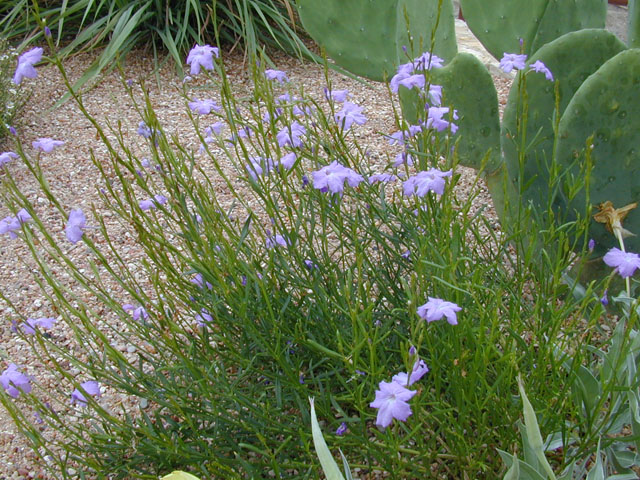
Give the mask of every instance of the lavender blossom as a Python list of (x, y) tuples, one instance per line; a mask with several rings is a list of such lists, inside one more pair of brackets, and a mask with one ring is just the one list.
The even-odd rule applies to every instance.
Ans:
[(370, 407), (378, 409), (376, 424), (383, 429), (389, 426), (394, 418), (401, 421), (405, 421), (412, 413), (410, 406), (407, 402), (417, 393), (402, 386), (396, 382), (385, 382), (383, 381), (379, 383), (379, 388), (375, 393), (375, 400), (370, 403)]
[(43, 48), (39, 47), (35, 47), (22, 54), (18, 58), (18, 63), (13, 78), (13, 84), (19, 85), (23, 78), (37, 78), (37, 72), (34, 65), (41, 61), (43, 53)]
[(613, 248), (604, 255), (603, 260), (608, 266), (615, 268), (615, 272), (619, 274), (623, 278), (627, 278), (633, 275), (636, 269), (640, 268), (640, 257), (638, 254), (630, 252), (625, 252), (617, 248)]
[(424, 361), (425, 360), (416, 360), (414, 364), (410, 376), (405, 372), (401, 372), (397, 374), (392, 377), (392, 381), (397, 383), (402, 386), (407, 387), (412, 385), (416, 382), (420, 380), (425, 374), (429, 372), (429, 369)]
[(361, 113), (364, 108), (348, 101), (343, 104), (342, 109), (334, 115), (335, 120), (343, 130), (347, 130), (355, 123), (362, 125), (367, 122), (367, 118)]
[(518, 54), (504, 53), (503, 57), (500, 61), (500, 68), (506, 73), (510, 73), (513, 69), (520, 70), (524, 69), (527, 55), (523, 54)]
[(539, 73), (543, 73), (545, 76), (547, 80), (551, 81), (555, 80), (552, 73), (546, 66), (542, 61), (538, 60), (536, 62), (532, 63), (529, 67), (529, 69)]
[(55, 147), (63, 145), (65, 141), (55, 140), (51, 138), (45, 137), (44, 138), (40, 138), (32, 142), (33, 148), (42, 150), (47, 153), (52, 152)]
[(429, 191), (433, 191), (437, 194), (441, 195), (444, 193), (445, 181), (445, 177), (452, 177), (452, 169), (445, 172), (433, 168), (427, 171), (422, 171), (404, 181), (403, 183), (404, 193), (407, 196), (415, 195), (419, 197), (425, 196)]
[(206, 286), (206, 289), (210, 290), (214, 287), (213, 286), (210, 282), (206, 281), (201, 273), (197, 273), (191, 281), (191, 283), (197, 285), (200, 289), (204, 289)]
[(198, 75), (202, 66), (206, 70), (214, 70), (213, 57), (219, 57), (219, 50), (217, 47), (213, 47), (209, 45), (197, 45), (192, 48), (187, 57), (186, 63), (191, 66), (190, 73), (192, 75)]
[(75, 209), (71, 210), (65, 230), (66, 237), (70, 242), (74, 244), (78, 242), (82, 237), (86, 228), (86, 218), (84, 214), (81, 209)]
[(187, 104), (192, 111), (200, 115), (205, 115), (211, 113), (212, 110), (217, 112), (221, 111), (221, 107), (212, 99), (206, 99), (198, 100), (200, 99), (195, 99)]
[(269, 80), (275, 80), (282, 84), (283, 84), (289, 81), (285, 72), (278, 70), (272, 69), (268, 69), (266, 70), (265, 71), (265, 77)]
[(196, 314), (195, 317), (196, 323), (198, 327), (204, 327), (208, 325), (209, 323), (213, 322), (214, 318), (206, 308), (202, 308), (200, 312), (201, 313)]
[(377, 174), (371, 175), (368, 179), (369, 184), (374, 184), (378, 182), (387, 183), (393, 182), (393, 181), (397, 180), (397, 176), (392, 174), (384, 173), (379, 173), (381, 174)]
[(351, 96), (348, 90), (344, 89), (345, 90), (331, 90), (324, 88), (325, 96), (328, 100), (332, 100), (336, 102), (343, 103)]
[(266, 238), (265, 245), (267, 249), (271, 249), (279, 246), (286, 247), (290, 245), (288, 241), (283, 235), (277, 234), (275, 235), (269, 236)]
[(291, 169), (294, 165), (297, 159), (297, 157), (295, 153), (294, 152), (290, 152), (282, 157), (279, 162), (279, 165), (282, 165), (287, 170)]
[(32, 388), (30, 382), (31, 381), (30, 377), (18, 371), (18, 366), (12, 363), (0, 374), (0, 385), (6, 390), (7, 394), (16, 399), (22, 392), (26, 394), (30, 392)]
[(18, 155), (16, 153), (9, 151), (5, 152), (0, 153), (0, 167), (4, 166), (5, 165), (15, 158), (18, 158)]
[(364, 179), (361, 175), (349, 168), (345, 167), (336, 161), (333, 161), (331, 164), (321, 168), (320, 170), (312, 172), (313, 186), (322, 192), (341, 193), (343, 192), (345, 180), (352, 188), (358, 186)]
[(292, 147), (302, 147), (304, 144), (301, 137), (306, 134), (306, 128), (298, 122), (294, 121), (290, 127), (285, 127), (280, 130), (276, 135), (276, 139), (280, 147), (284, 147), (288, 145)]
[(28, 318), (26, 321), (16, 325), (15, 322), (12, 327), (12, 331), (17, 331), (17, 328), (20, 328), (24, 334), (29, 335), (34, 335), (37, 328), (42, 328), (47, 330), (52, 328), (57, 321), (57, 319), (53, 317), (42, 317), (36, 319), (32, 318)]
[(454, 303), (431, 297), (428, 297), (428, 302), (417, 308), (417, 314), (428, 322), (432, 322), (446, 318), (447, 322), (452, 325), (458, 325), (456, 313), (462, 309)]
[(11, 239), (14, 239), (18, 237), (17, 232), (21, 231), (21, 226), (32, 219), (29, 213), (23, 208), (14, 216), (8, 216), (1, 220), (0, 221), (0, 234), (8, 234)]
[[(94, 397), (98, 397), (101, 395), (99, 382), (92, 380), (81, 383), (80, 386), (85, 393), (89, 395)], [(71, 403), (79, 405), (81, 407), (86, 407), (88, 403), (87, 399), (80, 389), (75, 388), (71, 395)]]
[(143, 306), (138, 306), (131, 304), (123, 304), (122, 309), (127, 312), (131, 313), (132, 317), (134, 321), (140, 321), (140, 320), (144, 321), (149, 318), (149, 314)]

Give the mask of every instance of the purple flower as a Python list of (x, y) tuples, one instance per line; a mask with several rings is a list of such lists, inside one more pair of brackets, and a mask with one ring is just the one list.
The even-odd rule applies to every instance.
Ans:
[(607, 290), (605, 290), (601, 299), (600, 300), (601, 304), (606, 307), (609, 303)]
[[(91, 396), (95, 397), (99, 397), (101, 393), (100, 390), (100, 385), (96, 380), (92, 380), (81, 383), (80, 386), (85, 393)], [(80, 389), (75, 388), (71, 395), (71, 404), (77, 404), (81, 407), (86, 407), (88, 403), (88, 400), (80, 390)]]
[(301, 137), (306, 134), (306, 128), (298, 122), (294, 121), (290, 127), (284, 127), (277, 133), (276, 138), (278, 143), (280, 147), (284, 147), (288, 145), (292, 147), (303, 147), (303, 142)]
[(411, 374), (409, 375), (405, 372), (401, 372), (393, 376), (392, 381), (397, 383), (402, 386), (407, 387), (412, 385), (416, 382), (420, 380), (429, 370), (424, 360), (416, 360), (413, 366)]
[(278, 246), (287, 247), (289, 244), (288, 240), (283, 236), (279, 234), (275, 234), (277, 235), (268, 236), (265, 242), (266, 249), (271, 249)]
[(457, 320), (456, 313), (462, 309), (454, 303), (431, 297), (428, 297), (428, 302), (417, 308), (417, 314), (428, 322), (440, 320), (444, 317), (446, 317), (447, 322), (452, 325), (457, 325)]
[(297, 159), (297, 157), (295, 153), (294, 152), (290, 152), (282, 157), (279, 162), (279, 165), (281, 165), (286, 169), (288, 170), (292, 168), (295, 163)]
[(398, 167), (404, 164), (406, 164), (409, 166), (413, 165), (414, 161), (413, 156), (406, 152), (402, 152), (397, 154), (394, 160), (393, 166)]
[(355, 123), (362, 125), (367, 122), (367, 118), (361, 113), (364, 108), (348, 101), (343, 104), (343, 108), (338, 112), (334, 115), (335, 121), (339, 124), (342, 129), (347, 130)]
[(369, 177), (368, 180), (370, 184), (375, 184), (373, 183), (381, 182), (386, 183), (395, 181), (397, 178), (397, 176), (392, 174), (384, 173), (380, 173), (382, 174), (375, 174)]
[(205, 287), (209, 290), (210, 290), (214, 287), (213, 286), (210, 282), (206, 281), (201, 273), (197, 273), (193, 279), (191, 279), (191, 283), (193, 283), (199, 287), (199, 288), (204, 289)]
[(412, 356), (416, 355), (417, 351), (416, 347), (412, 345), (409, 349), (408, 352), (410, 356)]
[(19, 85), (23, 78), (37, 78), (37, 72), (33, 65), (41, 61), (43, 53), (43, 48), (37, 47), (26, 52), (19, 56), (17, 66), (13, 78), (13, 83)]
[(429, 90), (427, 96), (430, 102), (435, 106), (440, 106), (442, 99), (442, 86), (438, 85), (433, 85), (433, 84), (429, 86)]
[(246, 167), (249, 175), (255, 182), (259, 178), (257, 177), (263, 175), (267, 175), (275, 166), (273, 160), (269, 158), (257, 157), (249, 157), (249, 163)]
[(413, 64), (414, 70), (430, 70), (433, 68), (442, 68), (444, 64), (444, 60), (436, 55), (429, 52), (425, 52), (414, 59)]
[(404, 145), (407, 140), (418, 134), (422, 131), (422, 126), (418, 125), (409, 125), (408, 129), (395, 132), (388, 136), (389, 145), (396, 145), (394, 144)]
[(213, 47), (209, 45), (197, 45), (192, 48), (187, 57), (186, 63), (191, 66), (190, 73), (192, 75), (199, 74), (202, 66), (206, 70), (214, 70), (213, 57), (219, 57), (219, 50), (217, 47)]
[(269, 80), (275, 80), (282, 84), (287, 82), (289, 81), (287, 77), (285, 72), (278, 70), (272, 69), (269, 69), (265, 70), (265, 77)]
[(335, 435), (341, 436), (345, 434), (348, 428), (346, 423), (344, 422), (342, 422), (335, 432), (337, 434)]
[(195, 99), (187, 104), (192, 111), (200, 115), (210, 114), (212, 110), (217, 112), (221, 110), (221, 108), (214, 100), (208, 99), (198, 100), (200, 99)]
[(221, 131), (224, 124), (224, 123), (219, 121), (214, 123), (208, 127), (206, 127), (204, 131), (205, 135), (210, 136), (217, 136), (221, 135)]
[[(450, 108), (448, 107), (428, 107), (428, 116), (426, 124), (426, 128), (433, 128), (439, 132), (443, 131), (450, 127), (452, 133), (456, 132), (458, 128), (454, 123), (444, 119), (445, 115), (449, 114)], [(453, 110), (452, 118), (456, 120), (458, 119), (457, 110)]]
[(44, 29), (44, 33), (46, 37), (51, 37), (52, 34), (50, 28), (47, 26), (45, 26)]
[(136, 321), (145, 320), (149, 318), (149, 314), (143, 306), (138, 306), (131, 304), (123, 304), (122, 306), (123, 310), (132, 314), (132, 318)]
[(621, 277), (626, 278), (632, 276), (636, 269), (640, 268), (640, 256), (635, 253), (621, 251), (619, 248), (613, 248), (604, 255), (603, 260), (608, 266), (616, 268), (614, 269)]
[(547, 80), (551, 81), (555, 80), (552, 73), (546, 66), (542, 61), (538, 60), (537, 61), (533, 63), (528, 67), (532, 70), (539, 73), (543, 73), (545, 76)]
[(23, 208), (18, 212), (16, 216), (8, 216), (1, 220), (0, 221), (0, 234), (8, 234), (11, 239), (14, 239), (18, 237), (16, 232), (20, 231), (22, 224), (32, 219), (29, 213)]
[(409, 89), (415, 88), (422, 89), (425, 87), (426, 81), (424, 74), (415, 74), (407, 76), (401, 79), (397, 83), (397, 85), (401, 85)]
[(321, 168), (320, 170), (312, 172), (313, 183), (313, 187), (323, 192), (342, 193), (344, 188), (345, 180), (352, 187), (356, 187), (365, 179), (353, 170), (342, 165), (334, 160), (331, 164)]
[(328, 100), (332, 100), (336, 102), (342, 103), (346, 101), (350, 96), (349, 90), (329, 90), (325, 87), (325, 96)]
[(47, 153), (52, 152), (55, 147), (63, 145), (66, 142), (62, 141), (56, 140), (49, 138), (40, 138), (32, 142), (33, 148), (39, 149)]
[(301, 116), (310, 116), (314, 113), (315, 109), (314, 107), (310, 106), (307, 105), (302, 108), (298, 105), (294, 105), (292, 111), (293, 115), (300, 117)]
[(18, 371), (18, 366), (12, 363), (0, 374), (0, 385), (6, 390), (7, 394), (16, 399), (21, 393), (29, 393), (31, 390), (30, 377)]
[(525, 68), (525, 63), (528, 55), (522, 54), (518, 54), (504, 53), (503, 57), (500, 61), (500, 68), (506, 73), (510, 73), (514, 69), (521, 70)]
[(9, 152), (6, 152), (0, 153), (0, 167), (3, 166), (8, 163), (14, 158), (18, 158), (18, 156), (16, 153), (8, 151)]
[[(57, 319), (53, 317), (44, 317), (35, 319), (29, 317), (26, 322), (21, 323), (16, 326), (21, 328), (24, 334), (28, 335), (32, 335), (36, 333), (36, 328), (51, 329), (57, 321)], [(12, 331), (17, 331), (15, 323), (12, 327)]]
[(150, 128), (144, 121), (140, 121), (137, 129), (137, 133), (145, 138), (151, 138), (154, 132), (154, 129)]
[(407, 196), (415, 195), (419, 197), (426, 195), (429, 191), (433, 191), (437, 194), (442, 195), (444, 192), (445, 182), (444, 177), (452, 177), (452, 169), (445, 172), (433, 168), (427, 171), (422, 171), (413, 176), (409, 177), (407, 180), (403, 182), (404, 194)]
[(196, 314), (195, 317), (196, 322), (197, 326), (202, 327), (206, 326), (214, 320), (213, 316), (212, 316), (206, 308), (202, 308), (200, 313)]
[(317, 269), (318, 269), (318, 266), (312, 261), (308, 259), (307, 259), (305, 260), (304, 261), (305, 267), (310, 270)]
[(84, 229), (86, 228), (86, 218), (84, 214), (81, 209), (75, 209), (71, 210), (65, 230), (66, 237), (70, 242), (74, 244), (78, 242), (82, 237), (84, 233)]
[(588, 243), (588, 248), (589, 252), (592, 252), (594, 250), (595, 246), (595, 241), (594, 239), (590, 239)]
[(410, 258), (410, 254), (411, 254), (410, 250), (407, 250), (401, 254), (401, 258), (402, 257), (406, 259)]
[(158, 194), (151, 199), (143, 200), (139, 202), (139, 206), (141, 210), (145, 211), (153, 209), (156, 209), (158, 205), (163, 205), (167, 203), (168, 199), (164, 195)]
[(375, 393), (375, 400), (370, 403), (370, 407), (379, 409), (377, 414), (376, 425), (382, 428), (389, 426), (394, 418), (404, 422), (412, 413), (410, 406), (407, 402), (418, 392), (408, 389), (395, 382), (385, 382), (383, 381), (379, 383), (379, 389)]

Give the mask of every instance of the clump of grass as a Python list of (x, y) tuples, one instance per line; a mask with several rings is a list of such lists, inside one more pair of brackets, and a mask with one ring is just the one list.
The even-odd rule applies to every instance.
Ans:
[[(275, 72), (254, 71), (252, 96), (237, 97), (220, 63), (200, 56), (202, 74), (208, 75), (209, 101), (191, 105), (191, 122), (202, 143), (201, 153), (185, 147), (159, 121), (148, 98), (128, 89), (142, 116), (139, 132), (146, 138), (147, 161), (134, 155), (121, 132), (104, 128), (85, 110), (80, 96), (73, 96), (108, 149), (109, 160), (92, 158), (104, 181), (97, 193), (135, 237), (145, 256), (136, 270), (121, 256), (103, 218), (95, 213), (85, 220), (54, 198), (35, 160), (16, 138), (16, 148), (62, 220), (73, 226), (66, 238), (87, 250), (84, 265), (73, 263), (57, 240), (56, 226), (43, 222), (43, 207), (31, 205), (7, 169), (3, 197), (16, 212), (23, 207), (31, 218), (13, 230), (29, 248), (39, 267), (34, 280), (74, 334), (79, 347), (71, 353), (55, 336), (18, 329), (61, 378), (57, 389), (44, 391), (33, 378), (33, 390), (12, 398), (1, 392), (0, 400), (56, 475), (66, 478), (69, 465), (83, 477), (152, 478), (180, 467), (201, 476), (314, 478), (308, 398), (312, 396), (326, 432), (334, 431), (329, 443), (340, 447), (354, 469), (401, 478), (497, 476), (504, 469), (497, 447), (510, 451), (520, 442), (516, 424), (521, 414), (516, 376), (526, 379), (528, 397), (540, 416), (541, 429), (569, 436), (568, 420), (580, 419), (581, 409), (569, 394), (578, 365), (589, 364), (596, 328), (605, 311), (590, 287), (582, 293), (562, 273), (576, 261), (572, 241), (585, 235), (586, 221), (552, 225), (536, 224), (538, 234), (526, 230), (535, 224), (526, 211), (500, 236), (474, 205), (478, 182), (467, 197), (458, 196), (457, 159), (448, 128), (422, 127), (404, 145), (416, 164), (373, 163), (354, 132), (367, 118), (358, 105), (311, 97)], [(394, 409), (390, 422), (372, 402), (396, 374), (412, 374), (417, 363), (422, 377), (404, 386), (410, 415)], [(111, 411), (88, 380), (138, 406), (135, 410)], [(437, 298), (460, 307), (454, 317), (431, 318), (423, 309)], [(582, 440), (582, 451), (596, 451), (593, 435)], [(123, 354), (114, 344), (135, 345), (135, 353)], [(34, 410), (49, 429), (43, 430), (30, 418)], [(121, 286), (117, 293), (105, 287), (105, 277)], [(53, 272), (61, 269), (74, 281), (72, 286)], [(91, 308), (86, 296), (99, 300), (99, 308)], [(184, 103), (194, 102), (187, 83)], [(575, 460), (562, 456), (559, 467)], [(513, 244), (527, 247), (514, 253)]]
[(121, 0), (106, 2), (96, 2), (92, 0), (40, 2), (36, 0), (8, 0), (0, 4), (0, 34), (13, 43), (19, 43), (20, 50), (43, 40), (44, 34), (39, 22), (43, 20), (51, 31), (60, 56), (64, 57), (100, 47), (104, 49), (75, 85), (76, 89), (95, 80), (105, 69), (114, 67), (117, 59), (123, 60), (134, 47), (148, 46), (153, 49), (157, 65), (169, 58), (173, 59), (178, 69), (182, 72), (182, 60), (187, 51), (195, 44), (222, 42), (226, 45), (240, 46), (250, 58), (256, 58), (264, 44), (301, 57), (316, 58), (301, 39), (293, 6), (290, 0), (236, 0), (225, 2), (198, 0)]

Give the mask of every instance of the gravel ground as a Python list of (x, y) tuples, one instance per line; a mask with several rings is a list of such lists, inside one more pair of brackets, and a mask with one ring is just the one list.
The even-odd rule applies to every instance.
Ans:
[[(126, 230), (101, 202), (96, 192), (103, 182), (90, 159), (91, 150), (98, 158), (107, 158), (106, 148), (97, 140), (95, 130), (72, 101), (53, 111), (51, 107), (65, 92), (61, 76), (53, 65), (38, 68), (39, 78), (27, 82), (33, 89), (33, 96), (21, 116), (18, 133), (28, 155), (35, 155), (30, 143), (38, 137), (49, 137), (65, 141), (64, 145), (40, 157), (43, 170), (55, 194), (65, 209), (80, 208), (87, 212), (93, 207), (104, 218), (121, 254), (134, 266), (142, 253)], [(34, 264), (22, 240), (10, 240), (6, 234), (0, 238), (0, 285), (4, 294), (14, 303), (14, 308), (0, 302), (0, 371), (12, 362), (21, 366), (24, 372), (36, 378), (43, 392), (56, 392), (62, 398), (69, 398), (70, 386), (62, 384), (45, 363), (38, 361), (27, 342), (11, 330), (12, 321), (20, 320), (18, 313), (32, 318), (56, 316), (47, 300), (42, 296), (33, 276)], [(181, 82), (172, 66), (167, 66), (158, 73), (159, 83), (153, 74), (153, 55), (141, 50), (129, 55), (125, 68), (126, 76), (136, 82), (145, 80), (157, 115), (167, 132), (178, 133), (187, 147), (196, 150), (200, 144), (195, 134), (184, 133), (192, 130), (183, 101), (178, 92)], [(364, 106), (369, 122), (358, 129), (359, 143), (370, 146), (374, 155), (384, 158), (389, 148), (379, 132), (394, 132), (393, 117), (385, 86), (372, 83), (363, 83), (331, 73), (334, 89), (349, 89), (355, 102)], [(145, 144), (135, 131), (140, 120), (120, 81), (118, 72), (114, 72), (83, 97), (87, 108), (101, 123), (121, 121), (125, 138), (141, 156), (145, 150)], [(0, 408), (0, 468), (0, 479), (50, 478), (43, 466), (43, 459), (36, 456), (21, 437), (5, 410)], [(24, 164), (15, 160), (8, 168), (44, 222), (49, 225), (65, 251), (77, 262), (82, 263), (87, 251), (81, 242), (74, 246), (64, 239), (63, 220), (43, 196)], [(293, 82), (303, 85), (306, 91), (320, 99), (325, 83), (323, 69), (276, 53), (273, 57), (278, 68), (287, 72)], [(235, 85), (249, 85), (240, 54), (223, 55), (229, 75)], [(66, 70), (76, 79), (87, 67), (95, 55), (81, 55), (66, 61)], [(71, 331), (59, 321), (52, 334), (60, 344), (71, 350), (75, 349)], [(100, 402), (107, 406), (128, 405), (128, 400), (112, 392), (104, 391)], [(505, 101), (511, 79), (497, 74), (495, 78), (502, 106)], [(470, 187), (474, 179), (473, 171), (461, 168), (463, 177), (460, 183), (461, 195)], [(478, 199), (478, 206), (491, 203), (485, 191)], [(118, 345), (125, 354), (133, 354), (131, 345)], [(0, 208), (0, 219), (10, 213), (3, 204)], [(73, 372), (79, 382), (86, 381), (81, 372)], [(73, 409), (68, 406), (69, 421), (74, 421)], [(0, 145), (0, 151), (12, 150), (10, 145)], [(93, 299), (87, 299), (91, 306), (100, 309)], [(119, 291), (113, 285), (114, 296)]]

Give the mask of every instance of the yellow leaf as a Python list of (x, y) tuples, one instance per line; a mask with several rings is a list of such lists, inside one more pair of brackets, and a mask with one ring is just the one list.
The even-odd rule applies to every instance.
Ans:
[(198, 477), (182, 471), (175, 471), (161, 478), (161, 480), (200, 480)]

